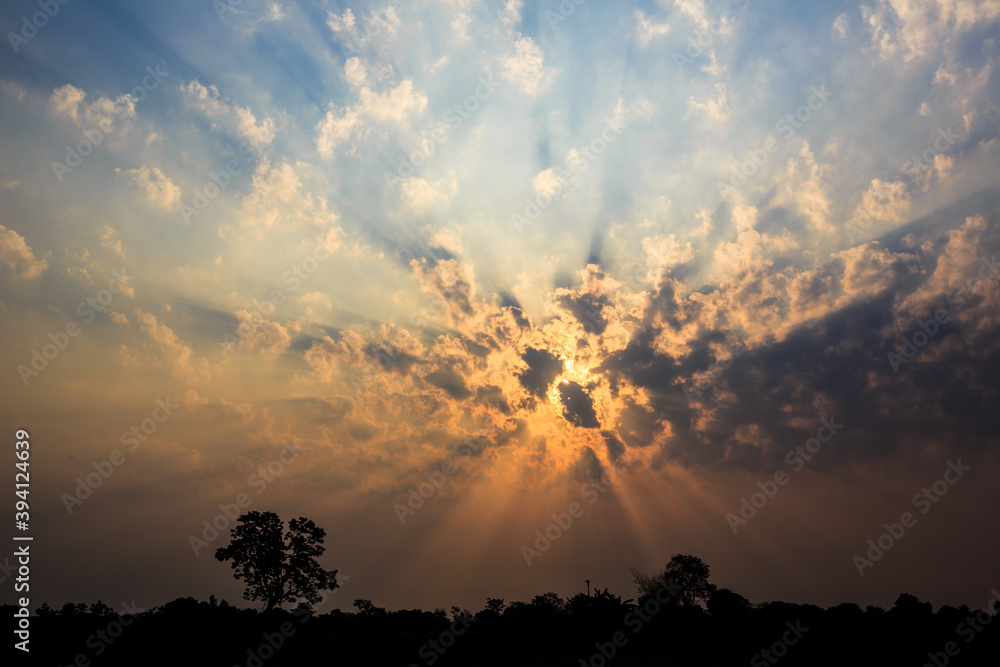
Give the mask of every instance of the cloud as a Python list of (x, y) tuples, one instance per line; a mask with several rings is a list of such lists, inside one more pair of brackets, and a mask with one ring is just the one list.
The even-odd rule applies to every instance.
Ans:
[(130, 184), (143, 190), (150, 202), (156, 206), (165, 210), (171, 210), (179, 204), (181, 197), (181, 190), (157, 167), (140, 166), (139, 168), (122, 171), (119, 167), (115, 169), (115, 175), (124, 175)]
[(709, 26), (709, 20), (706, 11), (704, 0), (672, 0), (675, 7), (693, 23), (696, 28), (700, 30), (706, 30)]
[[(265, 157), (259, 161), (252, 178), (251, 189), (240, 201), (239, 225), (243, 229), (252, 229), (259, 233), (271, 229), (282, 229), (286, 230), (303, 226), (311, 226), (328, 230), (328, 237), (324, 247), (331, 252), (339, 246), (340, 229), (337, 223), (339, 216), (337, 212), (331, 209), (326, 196), (312, 180), (321, 178), (307, 163), (292, 164), (285, 162), (273, 165)], [(304, 187), (303, 178), (309, 178), (309, 182)], [(227, 235), (233, 232), (226, 228)]]
[(210, 372), (207, 361), (195, 358), (193, 350), (182, 341), (169, 326), (160, 323), (154, 315), (140, 310), (136, 310), (136, 319), (142, 332), (155, 342), (174, 376), (189, 383), (195, 383), (206, 381), (210, 378)]
[(23, 237), (16, 232), (0, 224), (0, 266), (4, 267), (5, 271), (15, 279), (21, 281), (31, 280), (40, 277), (49, 266), (46, 258), (37, 259)]
[(236, 312), (239, 323), (237, 330), (240, 341), (238, 345), (241, 349), (256, 350), (265, 358), (275, 358), (287, 350), (292, 342), (292, 336), (288, 328), (279, 323), (263, 319), (257, 314), (242, 308)]
[(721, 82), (717, 82), (714, 86), (716, 93), (714, 98), (708, 98), (701, 102), (693, 96), (690, 97), (688, 104), (688, 111), (684, 118), (689, 118), (695, 115), (696, 112), (700, 112), (709, 119), (713, 121), (720, 122), (726, 120), (730, 117), (731, 111), (727, 94), (727, 87), (725, 83)]
[(845, 12), (837, 16), (837, 17), (832, 25), (832, 30), (842, 39), (846, 37), (850, 29), (850, 24)]
[(636, 9), (633, 15), (635, 22), (635, 38), (638, 42), (640, 46), (645, 47), (653, 40), (664, 36), (670, 32), (670, 26), (667, 22), (659, 23), (649, 17), (640, 9)]
[(845, 303), (860, 296), (875, 297), (892, 288), (901, 287), (901, 279), (913, 270), (911, 265), (914, 261), (914, 256), (906, 253), (893, 253), (874, 241), (836, 253), (834, 257), (841, 260), (844, 265), (841, 281), (841, 287), (844, 295), (843, 302)]
[(403, 180), (400, 188), (403, 201), (408, 208), (415, 213), (421, 213), (446, 207), (449, 202), (457, 192), (457, 183), (453, 177), (449, 184), (444, 181), (433, 184), (424, 179), (416, 177), (411, 177)]
[(106, 134), (113, 131), (117, 125), (125, 122), (135, 118), (135, 99), (129, 94), (122, 95), (113, 100), (102, 96), (92, 103), (85, 102), (86, 92), (70, 84), (54, 89), (47, 105), (54, 115), (70, 119), (77, 127), (86, 131), (98, 130)]
[(955, 46), (963, 33), (975, 27), (988, 25), (1000, 18), (1000, 0), (929, 0), (925, 2), (912, 2), (908, 0), (878, 0), (873, 7), (861, 5), (862, 18), (869, 30), (872, 47), (885, 60), (893, 60), (906, 64), (925, 59), (941, 49), (949, 51)]
[[(316, 126), (316, 147), (320, 156), (326, 159), (333, 159), (340, 144), (355, 140), (362, 140), (368, 136), (373, 123), (400, 128), (408, 126), (413, 116), (421, 114), (427, 105), (427, 96), (415, 89), (412, 79), (407, 79), (381, 93), (371, 88), (372, 81), (360, 58), (352, 57), (345, 63), (344, 78), (357, 95), (358, 101), (355, 105), (341, 107), (331, 101), (325, 116)], [(353, 144), (349, 153), (354, 154), (358, 147)]]
[(465, 42), (470, 39), (469, 30), (471, 23), (471, 18), (466, 14), (462, 12), (458, 12), (453, 18), (449, 25), (457, 41), (461, 42)]
[(518, 375), (518, 380), (523, 388), (532, 395), (542, 400), (546, 400), (549, 388), (564, 368), (564, 364), (559, 357), (545, 349), (537, 349), (529, 347), (520, 357), (528, 367)]
[(341, 16), (333, 12), (327, 13), (327, 25), (336, 40), (342, 44), (345, 54), (354, 54), (367, 49), (379, 50), (389, 44), (397, 34), (401, 21), (392, 3), (371, 10), (367, 15), (362, 15), (360, 23), (351, 8), (346, 8)]
[(227, 99), (223, 99), (215, 85), (205, 86), (195, 79), (180, 88), (194, 107), (213, 120), (213, 128), (220, 124), (224, 128), (234, 130), (239, 136), (256, 145), (269, 145), (275, 137), (277, 125), (274, 118), (267, 117), (258, 121), (249, 107), (242, 107), (232, 103)]
[(425, 258), (410, 260), (410, 266), (423, 291), (437, 296), (439, 308), (453, 325), (461, 324), (476, 315), (477, 308), (475, 279), (472, 265), (456, 259), (447, 259), (431, 263)]
[(866, 226), (871, 219), (889, 222), (900, 222), (909, 207), (909, 199), (906, 184), (901, 181), (887, 182), (876, 178), (872, 180), (860, 203), (850, 219), (850, 224)]
[(790, 158), (783, 173), (778, 175), (779, 188), (774, 205), (793, 204), (812, 224), (815, 230), (825, 232), (835, 231), (831, 218), (831, 203), (823, 178), (830, 170), (830, 166), (818, 164), (808, 142), (804, 141), (798, 154)]
[(116, 230), (108, 225), (104, 225), (101, 237), (101, 246), (110, 250), (116, 255), (124, 259), (126, 256), (126, 250), (120, 239), (116, 239)]
[(502, 24), (509, 27), (513, 27), (520, 23), (521, 19), (521, 11), (524, 4), (523, 0), (506, 0), (504, 5), (499, 14), (500, 19)]
[(504, 77), (512, 82), (527, 94), (534, 95), (540, 90), (545, 73), (544, 62), (544, 55), (541, 48), (529, 37), (519, 37), (514, 43), (514, 51), (503, 58), (502, 63)]

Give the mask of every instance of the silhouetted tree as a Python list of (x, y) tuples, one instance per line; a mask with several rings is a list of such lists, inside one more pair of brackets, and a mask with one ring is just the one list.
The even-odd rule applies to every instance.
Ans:
[(504, 599), (491, 598), (487, 598), (486, 606), (485, 609), (499, 615), (503, 612), (504, 606)]
[(719, 619), (730, 621), (739, 621), (751, 611), (751, 604), (746, 598), (726, 588), (714, 590), (707, 602), (707, 608), (710, 614)]
[(217, 550), (215, 556), (220, 562), (231, 560), (235, 578), (247, 582), (243, 599), (264, 601), (266, 612), (287, 602), (302, 600), (314, 604), (321, 599), (319, 591), (339, 588), (336, 579), (337, 570), (328, 571), (323, 569), (316, 559), (324, 553), (325, 531), (304, 517), (290, 520), (288, 530), (283, 537), (284, 524), (275, 513), (253, 511), (241, 516), (232, 531), (232, 540), (230, 544)]
[(88, 606), (84, 603), (65, 603), (61, 609), (60, 614), (64, 616), (83, 615), (88, 614)]
[(555, 592), (549, 592), (544, 594), (534, 596), (531, 603), (534, 606), (551, 613), (560, 613), (564, 608), (565, 603)]
[(664, 568), (663, 574), (659, 577), (642, 573), (635, 568), (630, 568), (641, 598), (655, 596), (658, 590), (668, 582), (672, 583), (677, 589), (675, 600), (686, 608), (692, 608), (705, 603), (716, 589), (714, 584), (709, 583), (710, 567), (696, 556), (684, 554), (675, 554)]
[(360, 615), (367, 617), (385, 616), (387, 612), (385, 608), (375, 606), (370, 600), (364, 599), (355, 599), (352, 605), (357, 608)]
[(114, 610), (103, 602), (99, 600), (90, 606), (90, 613), (100, 617), (106, 617), (114, 615)]

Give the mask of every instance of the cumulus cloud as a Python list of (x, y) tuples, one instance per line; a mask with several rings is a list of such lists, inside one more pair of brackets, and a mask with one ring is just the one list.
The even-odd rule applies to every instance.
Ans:
[(140, 310), (136, 310), (136, 319), (142, 332), (148, 336), (156, 345), (165, 363), (170, 369), (173, 376), (189, 383), (195, 383), (206, 381), (210, 378), (210, 370), (207, 360), (196, 358), (192, 349), (182, 341), (170, 327), (159, 322), (155, 316), (150, 313)]
[[(311, 167), (303, 162), (293, 165), (287, 162), (272, 165), (269, 160), (261, 158), (253, 175), (250, 192), (240, 201), (240, 226), (244, 229), (251, 229), (258, 232), (277, 228), (288, 229), (303, 226), (310, 226), (327, 229), (334, 246), (339, 246), (338, 213), (331, 208), (326, 196), (317, 188), (303, 186), (303, 177), (312, 178), (314, 173)], [(327, 243), (327, 250), (332, 250)]]
[(509, 27), (517, 25), (521, 20), (521, 11), (524, 4), (523, 0), (506, 0), (504, 5), (500, 12), (499, 16), (502, 24)]
[(636, 24), (635, 31), (635, 38), (641, 47), (646, 47), (653, 40), (664, 36), (670, 32), (670, 26), (667, 22), (658, 23), (653, 19), (648, 16), (640, 9), (635, 9), (633, 16)]
[(1, 224), (0, 226), (0, 263), (4, 268), (7, 274), (20, 281), (26, 281), (40, 277), (48, 267), (48, 260), (44, 258), (40, 259), (36, 258), (33, 251), (27, 244), (23, 236)]
[(80, 129), (86, 131), (97, 130), (105, 134), (112, 132), (119, 128), (126, 128), (126, 122), (135, 118), (135, 99), (129, 94), (122, 95), (113, 100), (103, 96), (90, 103), (86, 102), (86, 92), (70, 84), (65, 85), (54, 89), (48, 103), (50, 109), (55, 116), (69, 119)]
[(503, 74), (506, 79), (512, 82), (521, 90), (530, 95), (536, 94), (541, 88), (545, 74), (544, 55), (542, 50), (531, 37), (522, 36), (514, 42), (514, 50), (503, 58), (502, 62)]
[(831, 219), (831, 202), (823, 179), (830, 167), (818, 164), (808, 142), (803, 142), (798, 154), (788, 160), (785, 170), (778, 177), (779, 189), (774, 205), (794, 205), (817, 231), (830, 232), (835, 229)]
[(214, 127), (218, 126), (235, 131), (239, 136), (255, 145), (269, 145), (275, 137), (279, 125), (274, 118), (268, 117), (258, 120), (249, 107), (241, 107), (222, 97), (216, 85), (205, 86), (195, 79), (180, 87), (182, 91), (193, 106), (211, 119)]
[(286, 351), (292, 343), (292, 334), (287, 327), (279, 323), (261, 318), (259, 314), (242, 308), (235, 313), (240, 323), (237, 327), (237, 335), (240, 340), (238, 344), (239, 348), (258, 351), (264, 358), (274, 358)]
[(962, 34), (976, 26), (996, 21), (1000, 16), (1000, 3), (996, 0), (931, 0), (927, 2), (910, 2), (906, 0), (878, 0), (874, 6), (861, 5), (862, 18), (870, 34), (872, 47), (884, 60), (894, 60), (907, 64), (926, 58), (943, 48), (950, 49), (958, 40)]
[(123, 170), (119, 168), (114, 169), (116, 174), (125, 176), (129, 183), (143, 191), (150, 202), (156, 206), (165, 210), (170, 210), (176, 207), (181, 199), (181, 190), (157, 167), (140, 166), (134, 169)]
[(700, 100), (693, 96), (691, 96), (688, 102), (688, 111), (685, 118), (689, 118), (700, 114), (712, 121), (719, 122), (726, 120), (730, 117), (731, 112), (726, 84), (722, 82), (714, 84), (715, 93), (714, 97), (710, 97)]
[(898, 222), (902, 220), (905, 213), (909, 207), (909, 197), (906, 185), (903, 181), (886, 182), (877, 178), (872, 180), (850, 220), (850, 224), (857, 225), (867, 228), (872, 220), (891, 222)]
[[(427, 105), (427, 97), (415, 88), (412, 80), (406, 78), (393, 88), (390, 84), (384, 92), (379, 92), (370, 87), (375, 84), (360, 58), (352, 57), (345, 63), (344, 74), (345, 79), (357, 95), (358, 101), (355, 105), (341, 106), (331, 102), (325, 116), (316, 126), (316, 147), (320, 155), (326, 159), (333, 159), (340, 144), (364, 139), (370, 133), (373, 124), (394, 127), (407, 127), (414, 116), (421, 114)], [(353, 144), (349, 152), (353, 154), (357, 147)]]
[(452, 178), (450, 182), (441, 181), (433, 184), (423, 178), (411, 177), (403, 180), (400, 189), (404, 204), (415, 213), (424, 213), (432, 210), (444, 208), (457, 192), (457, 182)]

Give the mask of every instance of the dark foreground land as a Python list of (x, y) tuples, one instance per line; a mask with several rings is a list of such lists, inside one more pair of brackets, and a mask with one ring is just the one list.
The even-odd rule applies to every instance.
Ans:
[(103, 605), (66, 605), (61, 611), (43, 610), (31, 620), (30, 662), (19, 659), (17, 664), (150, 667), (187, 665), (264, 667), (330, 665), (543, 666), (730, 665), (934, 665), (1000, 665), (1000, 625), (988, 611), (945, 607), (933, 613), (930, 605), (904, 594), (890, 610), (845, 604), (830, 609), (777, 602), (754, 605), (727, 591), (714, 595), (706, 609), (663, 606), (649, 598), (638, 604), (609, 595), (577, 596), (565, 602), (553, 594), (538, 596), (530, 603), (516, 603), (471, 614), (453, 607), (452, 612), (386, 611), (363, 601), (358, 613), (335, 612), (311, 614), (308, 610), (260, 612), (186, 598), (131, 616), (119, 616)]

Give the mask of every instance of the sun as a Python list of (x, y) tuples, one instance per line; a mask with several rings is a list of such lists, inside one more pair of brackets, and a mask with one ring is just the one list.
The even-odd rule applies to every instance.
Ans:
[(563, 371), (554, 379), (547, 392), (547, 399), (556, 409), (561, 409), (561, 404), (560, 387), (574, 382), (582, 386), (586, 383), (589, 373), (589, 367), (568, 356), (563, 355), (559, 358), (563, 361)]

